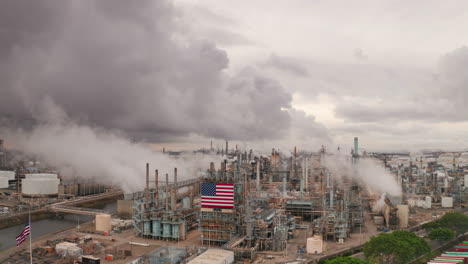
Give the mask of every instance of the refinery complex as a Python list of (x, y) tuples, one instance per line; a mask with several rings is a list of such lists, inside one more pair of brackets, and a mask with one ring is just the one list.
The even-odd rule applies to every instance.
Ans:
[[(212, 160), (192, 175), (182, 175), (177, 167), (164, 172), (158, 168), (163, 165), (142, 160), (142, 175), (129, 175), (132, 180), (145, 182), (144, 188), (130, 192), (118, 184), (107, 184), (98, 180), (70, 177), (67, 173), (42, 162), (8, 149), (0, 142), (0, 209), (1, 228), (5, 230), (24, 225), (25, 216), (30, 215), (33, 238), (32, 255), (34, 263), (192, 263), (210, 263), (219, 264), (272, 262), (277, 263), (316, 263), (335, 257), (359, 254), (365, 242), (377, 234), (401, 230), (411, 231), (423, 237), (421, 225), (438, 219), (447, 212), (456, 211), (464, 213), (468, 200), (468, 153), (458, 152), (429, 151), (418, 153), (365, 152), (355, 137), (351, 151), (338, 148), (331, 151), (324, 146), (317, 150), (304, 150), (297, 146), (288, 151), (273, 149), (268, 154), (249, 149), (229, 148), (229, 142), (221, 149), (210, 148), (197, 151)], [(66, 219), (70, 216), (77, 216), (78, 222), (61, 231), (35, 236), (35, 221), (46, 219)], [(5, 239), (0, 256), (1, 263), (27, 263), (31, 252), (24, 246), (16, 248)], [(176, 157), (181, 153), (165, 152), (161, 154)], [(105, 204), (114, 205), (110, 210)]]

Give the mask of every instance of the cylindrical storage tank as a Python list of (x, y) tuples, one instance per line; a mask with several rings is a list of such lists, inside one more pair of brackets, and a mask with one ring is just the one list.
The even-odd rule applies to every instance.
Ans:
[(426, 203), (425, 200), (417, 200), (416, 202), (416, 206), (419, 207), (425, 207)]
[(189, 209), (191, 208), (191, 204), (190, 197), (184, 197), (182, 201), (183, 209)]
[(152, 231), (152, 236), (155, 237), (160, 237), (161, 235), (161, 221), (159, 220), (153, 220), (152, 229), (153, 233)]
[(58, 188), (60, 181), (59, 179), (41, 178), (29, 178), (25, 179), (22, 179), (22, 193), (26, 195), (57, 195), (58, 193)]
[(3, 188), (8, 188), (9, 186), (9, 179), (6, 177), (0, 177), (0, 189)]
[(175, 238), (179, 238), (179, 224), (172, 224), (172, 237)]
[(143, 234), (147, 236), (148, 236), (152, 234), (151, 225), (151, 221), (149, 220), (144, 220), (143, 230)]
[(96, 231), (107, 232), (111, 231), (112, 228), (111, 223), (111, 215), (109, 214), (98, 214), (95, 219), (96, 221)]
[(25, 178), (28, 179), (35, 179), (39, 178), (44, 179), (58, 179), (58, 178), (57, 174), (49, 173), (32, 173), (30, 174), (25, 174)]
[(0, 171), (0, 177), (5, 177), (9, 179), (7, 180), (14, 180), (15, 178), (15, 172), (13, 171)]
[(430, 209), (432, 206), (432, 198), (430, 196), (426, 196), (425, 201), (425, 207), (426, 209)]
[(164, 223), (163, 226), (163, 237), (171, 237), (171, 224), (167, 223)]
[(464, 175), (464, 184), (465, 188), (468, 188), (468, 174)]
[(451, 197), (442, 197), (441, 207), (442, 206), (444, 208), (452, 208), (453, 206), (453, 198)]

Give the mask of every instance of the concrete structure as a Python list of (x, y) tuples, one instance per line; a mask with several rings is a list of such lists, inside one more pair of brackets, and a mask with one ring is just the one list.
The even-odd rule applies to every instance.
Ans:
[(408, 223), (409, 207), (408, 205), (397, 205), (397, 211), (398, 225), (400, 229), (404, 229), (408, 227)]
[(57, 195), (58, 193), (58, 185), (59, 187), (60, 180), (56, 179), (46, 178), (28, 178), (22, 180), (22, 193), (25, 195)]
[(374, 216), (374, 223), (377, 225), (383, 225), (384, 223), (384, 217), (382, 216)]
[(444, 208), (453, 208), (453, 198), (451, 197), (442, 197), (441, 206)]
[(318, 235), (315, 235), (315, 236), (308, 238), (307, 237), (307, 242), (306, 247), (307, 253), (314, 254), (319, 254), (323, 252), (324, 248), (323, 240), (322, 236)]
[(13, 171), (1, 171), (0, 169), (0, 177), (7, 177), (9, 181), (10, 180), (14, 180), (15, 178), (15, 172)]
[(464, 177), (464, 184), (465, 188), (468, 188), (468, 174), (465, 174)]
[(7, 177), (0, 177), (0, 189), (3, 188), (8, 188), (9, 186), (9, 181)]
[(111, 222), (111, 215), (109, 214), (98, 214), (95, 219), (96, 223), (96, 231), (107, 232), (111, 231), (112, 227)]
[(161, 247), (149, 254), (149, 263), (152, 264), (176, 264), (181, 263), (182, 260), (186, 257), (187, 253), (185, 249), (178, 248), (172, 247)]
[(51, 173), (34, 173), (30, 174), (25, 174), (25, 178), (28, 179), (58, 179), (58, 178), (57, 174)]
[(79, 256), (83, 254), (83, 249), (82, 249), (75, 243), (66, 242), (62, 242), (58, 244), (57, 244), (55, 248), (57, 254), (63, 257), (68, 256), (75, 256), (73, 257)]
[(126, 216), (132, 216), (133, 212), (133, 201), (131, 200), (118, 200), (117, 203), (117, 212), (119, 215)]
[(224, 250), (220, 249), (208, 249), (208, 250), (192, 260), (187, 263), (190, 264), (232, 264), (234, 261), (234, 253), (231, 251)]

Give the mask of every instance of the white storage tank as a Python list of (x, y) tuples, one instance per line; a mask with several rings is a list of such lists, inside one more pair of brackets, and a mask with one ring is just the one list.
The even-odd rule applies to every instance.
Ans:
[(1, 171), (0, 169), (0, 177), (7, 177), (9, 181), (10, 180), (14, 180), (15, 178), (15, 172), (13, 171)]
[(234, 252), (226, 250), (218, 249), (209, 249), (203, 253), (192, 260), (187, 263), (189, 264), (232, 264), (234, 261)]
[(464, 177), (464, 184), (465, 188), (468, 188), (468, 174), (465, 174)]
[(38, 179), (32, 178), (27, 178), (22, 180), (22, 193), (28, 195), (54, 195), (58, 194), (58, 189), (60, 181), (59, 179), (37, 178)]
[(444, 208), (452, 208), (453, 206), (453, 198), (451, 197), (442, 197), (441, 206)]
[(426, 196), (425, 201), (425, 207), (426, 209), (430, 209), (432, 206), (432, 198), (430, 196)]
[(416, 206), (419, 207), (420, 207), (424, 208), (426, 204), (427, 203), (423, 200), (417, 200), (416, 202)]
[(318, 235), (314, 235), (313, 237), (307, 238), (307, 242), (306, 247), (307, 253), (312, 254), (319, 254), (323, 252), (323, 240), (322, 236)]
[(58, 179), (57, 174), (49, 173), (33, 173), (29, 174), (25, 174), (25, 178), (28, 179), (39, 179), (37, 178), (46, 179)]
[(6, 177), (1, 177), (0, 175), (0, 189), (4, 188), (8, 188), (9, 186), (9, 179)]

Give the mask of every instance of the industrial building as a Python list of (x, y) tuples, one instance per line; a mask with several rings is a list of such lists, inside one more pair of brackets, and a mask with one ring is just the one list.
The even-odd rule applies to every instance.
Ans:
[[(427, 153), (420, 156), (413, 156), (402, 153), (375, 153), (363, 151), (356, 136), (351, 153), (342, 153), (339, 147), (336, 152), (330, 152), (323, 145), (317, 152), (308, 152), (294, 147), (290, 153), (274, 149), (270, 153), (262, 155), (251, 150), (229, 149), (227, 141), (226, 148), (216, 151), (212, 148), (199, 152), (216, 156), (221, 162), (210, 162), (205, 169), (193, 175), (178, 175), (178, 168), (161, 176), (158, 169), (150, 170), (150, 164), (146, 163), (146, 175), (138, 175), (145, 184), (145, 188), (137, 192), (124, 194), (124, 199), (117, 202), (118, 213), (132, 220), (119, 220), (103, 211), (75, 207), (78, 202), (107, 195), (122, 194), (122, 190), (113, 190), (95, 181), (63, 177), (57, 170), (40, 168), (36, 162), (17, 168), (6, 168), (0, 172), (0, 188), (17, 191), (14, 195), (20, 203), (32, 206), (43, 206), (46, 210), (59, 213), (81, 213), (95, 216), (95, 228), (91, 231), (107, 235), (121, 231), (119, 223), (125, 221), (125, 228), (132, 226), (132, 238), (151, 241), (163, 246), (149, 252), (144, 259), (151, 263), (211, 263), (230, 264), (236, 261), (253, 260), (269, 254), (284, 256), (291, 254), (305, 254), (310, 259), (327, 253), (331, 249), (353, 247), (366, 241), (361, 239), (372, 225), (375, 230), (367, 238), (381, 231), (407, 229), (418, 222), (416, 215), (425, 213), (429, 216), (432, 209), (448, 210), (467, 205), (468, 166), (465, 162), (466, 153)], [(403, 195), (393, 196), (375, 191), (362, 180), (358, 180), (359, 168), (364, 162), (371, 162), (390, 175), (401, 188)], [(346, 165), (346, 170), (338, 170), (332, 166), (339, 156)], [(74, 245), (72, 252), (82, 252)]]

